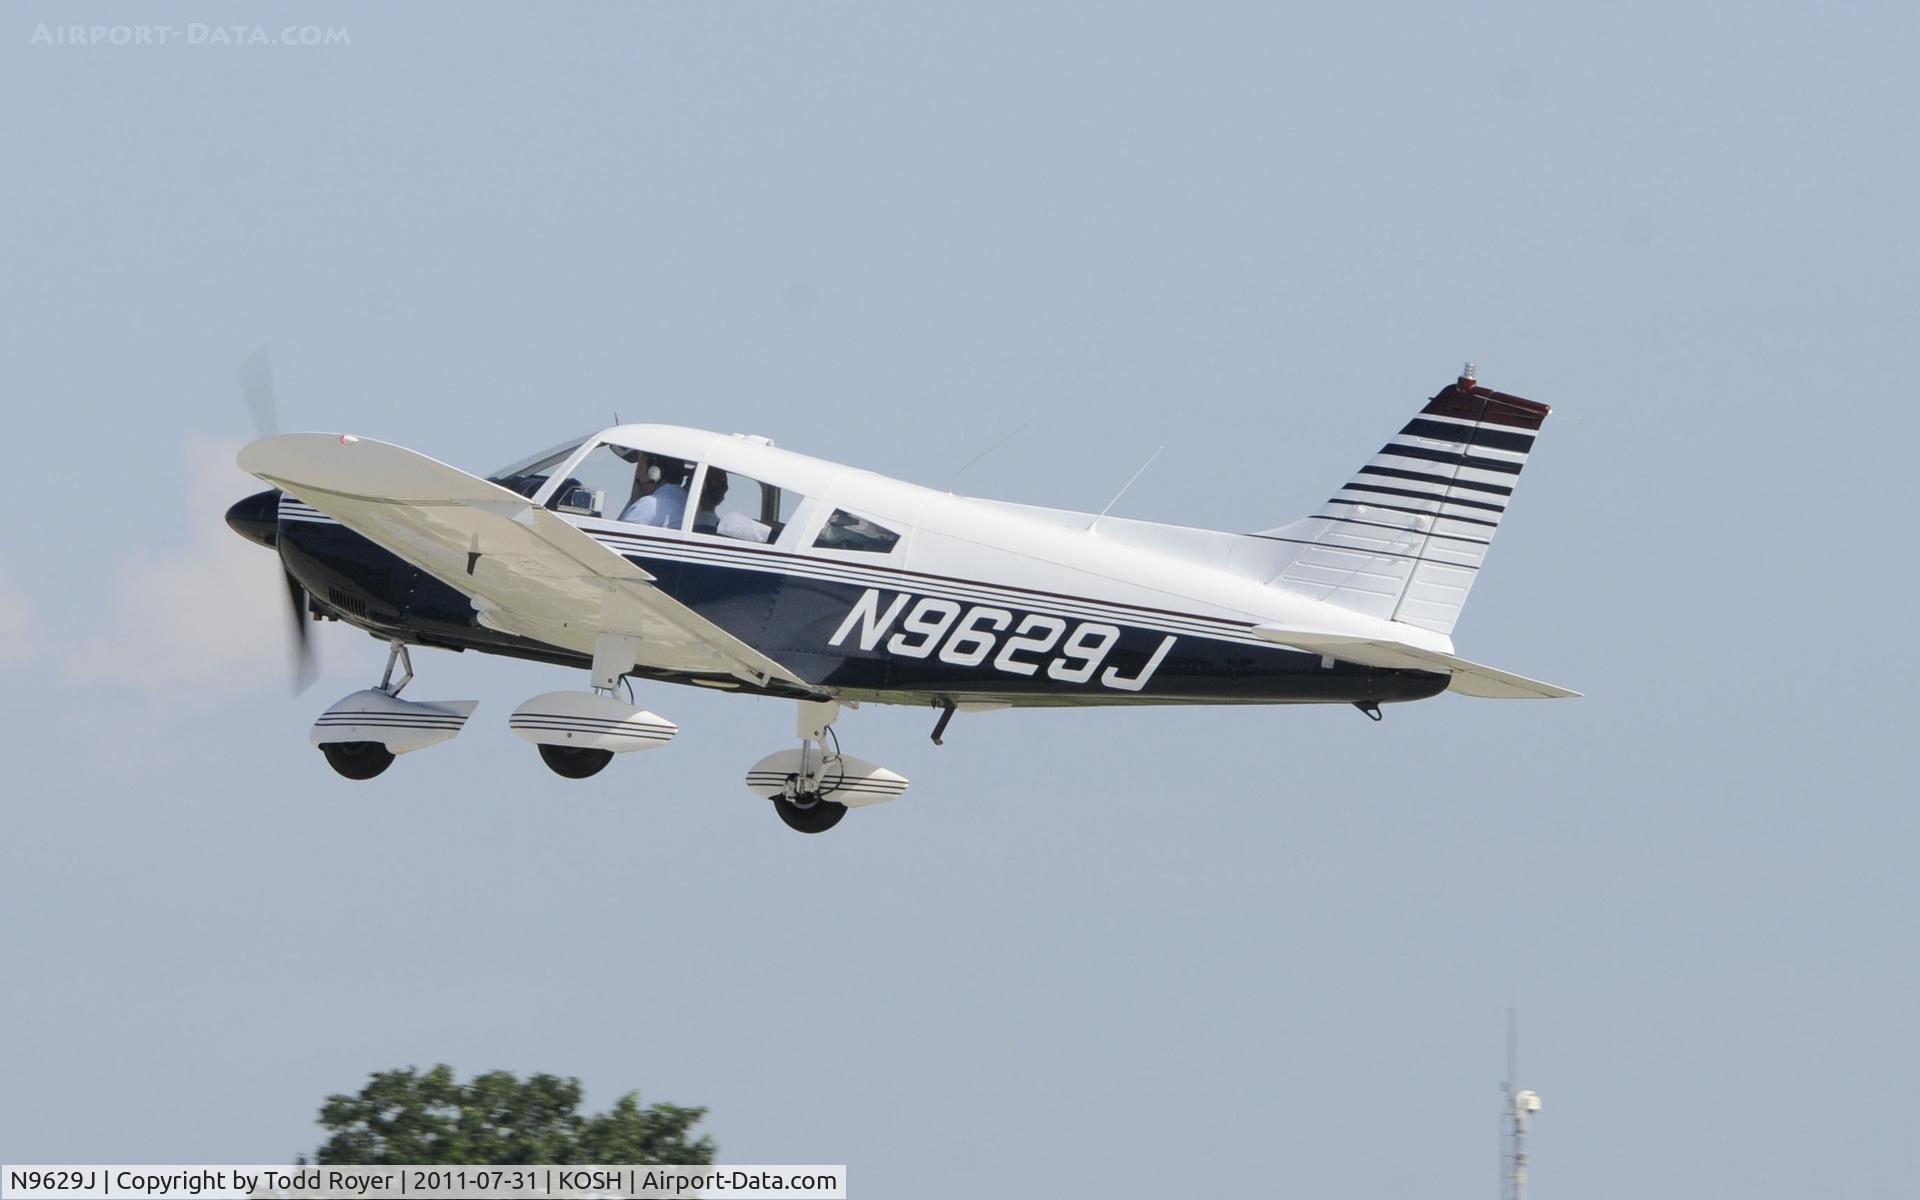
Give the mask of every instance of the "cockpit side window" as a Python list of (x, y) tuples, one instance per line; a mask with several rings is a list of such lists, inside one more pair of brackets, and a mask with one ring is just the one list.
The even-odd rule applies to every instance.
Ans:
[(557, 486), (547, 504), (557, 512), (679, 529), (686, 506), (689, 465), (680, 459), (604, 443), (591, 450)]
[(777, 542), (803, 498), (799, 493), (710, 465), (701, 478), (700, 496), (692, 526), (693, 532), (763, 543)]
[(817, 548), (876, 553), (889, 553), (899, 541), (898, 533), (873, 521), (836, 508), (825, 521), (813, 545)]

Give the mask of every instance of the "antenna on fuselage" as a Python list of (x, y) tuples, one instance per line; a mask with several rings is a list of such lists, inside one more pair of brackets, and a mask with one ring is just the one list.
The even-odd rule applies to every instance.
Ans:
[(982, 460), (1005, 444), (1029, 426), (1023, 423), (955, 470), (950, 478), (948, 489), (950, 495), (954, 490), (954, 486), (961, 474)]
[(1086, 531), (1092, 533), (1099, 520), (1104, 517), (1156, 460), (1164, 449), (1164, 444), (1156, 449), (1089, 524)]

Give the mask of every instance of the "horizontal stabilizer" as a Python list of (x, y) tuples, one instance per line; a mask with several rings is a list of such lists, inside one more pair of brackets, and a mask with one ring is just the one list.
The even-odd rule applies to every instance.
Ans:
[(1449, 690), (1473, 697), (1503, 699), (1572, 698), (1581, 695), (1575, 691), (1503, 671), (1437, 651), (1419, 648), (1398, 642), (1354, 636), (1315, 633), (1266, 624), (1251, 631), (1266, 640), (1353, 663), (1384, 668), (1427, 671), (1451, 674)]

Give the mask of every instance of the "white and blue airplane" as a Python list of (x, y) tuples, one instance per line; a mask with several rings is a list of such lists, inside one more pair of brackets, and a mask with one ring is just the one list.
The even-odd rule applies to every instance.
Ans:
[[(955, 712), (1025, 706), (1343, 703), (1379, 720), (1381, 705), (1452, 692), (1487, 698), (1557, 698), (1578, 693), (1455, 657), (1451, 636), (1549, 408), (1478, 385), (1470, 364), (1310, 516), (1273, 530), (1243, 533), (1202, 530), (955, 495), (775, 447), (767, 438), (664, 425), (625, 423), (479, 478), (405, 448), (346, 434), (266, 436), (241, 450), (239, 465), (273, 486), (230, 509), (228, 524), (281, 557), (303, 648), (307, 616), (345, 621), (390, 644), (382, 683), (339, 700), (316, 721), (310, 738), (342, 776), (372, 779), (402, 754), (454, 738), (476, 703), (404, 700), (412, 645), (503, 654), (588, 670), (587, 686), (533, 697), (508, 722), (563, 777), (592, 776), (617, 754), (664, 746), (678, 726), (634, 704), (631, 680), (678, 683), (796, 700), (798, 746), (760, 759), (745, 780), (795, 830), (822, 832), (853, 808), (899, 796), (905, 777), (840, 752), (835, 719), (866, 702), (937, 708), (936, 745)], [(242, 383), (267, 387), (258, 361)]]

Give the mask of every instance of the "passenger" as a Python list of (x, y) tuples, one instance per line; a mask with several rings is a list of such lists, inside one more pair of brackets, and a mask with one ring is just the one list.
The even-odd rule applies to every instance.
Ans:
[(719, 522), (717, 511), (719, 504), (723, 502), (731, 485), (725, 470), (709, 466), (703, 479), (700, 500), (695, 513), (693, 528), (695, 532), (716, 533)]
[(630, 523), (678, 529), (682, 522), (687, 498), (686, 489), (682, 482), (685, 466), (672, 459), (659, 458), (643, 452), (636, 452), (633, 498), (620, 515), (620, 520)]
[(725, 499), (730, 485), (730, 479), (724, 470), (709, 466), (703, 483), (701, 498), (695, 515), (694, 530), (742, 540), (764, 543), (768, 541), (771, 532), (770, 527), (741, 513), (736, 512), (718, 513), (718, 508)]
[(729, 512), (720, 515), (716, 530), (721, 536), (766, 544), (772, 531), (768, 525), (737, 512)]

